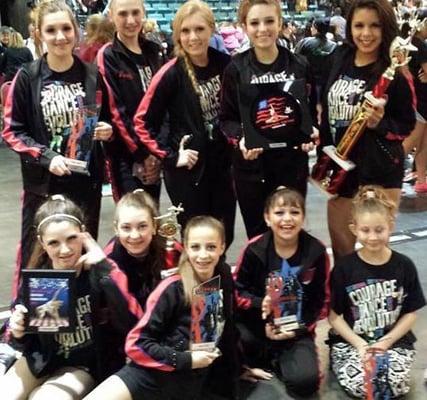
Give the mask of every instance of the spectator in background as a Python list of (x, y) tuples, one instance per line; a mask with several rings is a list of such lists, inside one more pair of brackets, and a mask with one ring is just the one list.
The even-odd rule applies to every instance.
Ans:
[(31, 51), (34, 60), (35, 60), (42, 56), (44, 52), (43, 44), (42, 43), (39, 38), (35, 35), (35, 28), (33, 23), (30, 23), (28, 26), (29, 37), (24, 41), (25, 46)]
[(291, 22), (283, 18), (282, 21), (282, 27), (281, 32), (279, 36), (278, 43), (292, 51), (294, 50), (296, 42), (296, 38), (294, 32), (294, 27)]
[(114, 36), (114, 26), (110, 19), (100, 14), (92, 14), (88, 19), (85, 28), (86, 32), (84, 41), (80, 44), (79, 57), (84, 61), (92, 64), (95, 60), (98, 52), (101, 47), (112, 40)]
[(21, 34), (15, 31), (10, 33), (10, 37), (8, 46), (5, 50), (0, 60), (0, 73), (4, 73), (5, 77), (5, 81), (11, 81), (14, 77), (19, 68), (25, 63), (34, 60), (30, 50), (24, 45), (24, 41)]
[(12, 29), (6, 26), (1, 26), (0, 29), (0, 55), (2, 55), (7, 47), (8, 47), (10, 31)]
[(219, 32), (217, 28), (215, 28), (215, 30), (211, 38), (209, 43), (209, 47), (211, 47), (217, 50), (226, 54), (230, 54), (225, 46), (225, 45), (223, 37)]
[(334, 11), (334, 15), (331, 17), (330, 22), (330, 26), (334, 28), (334, 30), (335, 38), (340, 41), (344, 40), (346, 37), (345, 30), (346, 32), (346, 20), (342, 15), (342, 11), (340, 7), (336, 7)]
[(233, 54), (238, 49), (243, 38), (242, 32), (235, 27), (231, 21), (226, 21), (221, 24), (219, 31), (224, 41), (225, 48), (226, 48), (229, 54)]
[(311, 28), (312, 37), (307, 37), (301, 40), (297, 45), (295, 49), (295, 54), (300, 54), (306, 57), (310, 65), (316, 84), (316, 103), (320, 103), (320, 89), (325, 83), (322, 78), (328, 75), (325, 70), (325, 57), (332, 53), (336, 46), (335, 42), (327, 38), (326, 35), (329, 29), (329, 20), (326, 18), (319, 18), (314, 21)]

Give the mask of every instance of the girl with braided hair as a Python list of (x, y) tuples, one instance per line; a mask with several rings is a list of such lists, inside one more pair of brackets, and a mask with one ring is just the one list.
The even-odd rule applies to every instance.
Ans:
[[(182, 204), (185, 211), (177, 217), (183, 228), (192, 216), (203, 214), (211, 215), (221, 220), (225, 225), (227, 247), (232, 243), (235, 212), (235, 202), (231, 180), (228, 142), (219, 129), (218, 121), (219, 103), (219, 94), (223, 72), (230, 59), (229, 56), (207, 47), (215, 27), (214, 15), (207, 4), (199, 0), (190, 0), (179, 8), (173, 22), (173, 35), (176, 57), (170, 61), (154, 76), (148, 89), (138, 108), (134, 121), (137, 134), (144, 137), (144, 142), (152, 154), (163, 160), (165, 184), (173, 204)], [(165, 114), (169, 114), (169, 130), (166, 136), (161, 130)]]

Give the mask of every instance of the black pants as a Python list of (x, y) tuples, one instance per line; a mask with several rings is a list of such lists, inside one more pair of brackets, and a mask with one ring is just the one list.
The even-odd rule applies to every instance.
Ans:
[(266, 338), (261, 336), (256, 335), (243, 324), (239, 323), (237, 325), (241, 335), (241, 341), (246, 359), (251, 367), (260, 367), (273, 370), (277, 373), (279, 379), (284, 382), (287, 390), (293, 394), (300, 396), (308, 396), (313, 394), (319, 389), (320, 376), (318, 358), (313, 338), (308, 335), (285, 341), (271, 341)]
[[(57, 180), (50, 186), (49, 195), (62, 194), (69, 198), (82, 208), (85, 216), (85, 225), (87, 230), (96, 240), (98, 235), (98, 231), (101, 201), (101, 192), (102, 186), (100, 182), (90, 182), (88, 177), (80, 177), (76, 179)], [(41, 196), (25, 190), (23, 194), (22, 211), (21, 241), (13, 284), (13, 297), (15, 298), (20, 279), (20, 270), (27, 267), (33, 248), (34, 244), (37, 239), (36, 226), (34, 226), (34, 217), (39, 207), (47, 200), (48, 196)]]
[[(236, 205), (236, 201), (231, 176), (231, 172), (217, 171), (217, 176), (212, 176), (208, 173), (205, 173), (197, 185), (183, 180), (176, 179), (177, 175), (175, 170), (170, 171), (165, 170), (165, 185), (172, 202), (176, 206), (181, 203), (185, 211), (178, 215), (178, 220), (183, 230), (190, 218), (200, 215), (209, 215), (214, 217), (223, 222), (225, 227), (226, 239), (226, 246), (228, 249), (234, 238), (234, 229)], [(185, 174), (185, 171), (178, 171), (178, 176)]]
[(257, 171), (257, 175), (263, 174), (263, 178), (257, 179), (253, 178), (255, 171), (247, 171), (241, 170), (235, 167), (234, 174), (236, 193), (248, 238), (254, 237), (265, 232), (267, 228), (264, 218), (264, 207), (267, 197), (279, 186), (284, 186), (299, 191), (305, 198), (307, 191), (307, 186), (308, 166), (306, 161), (303, 159), (294, 164), (290, 163), (284, 168), (277, 168), (273, 159), (270, 163), (265, 159), (262, 166), (263, 172)]
[(161, 180), (158, 184), (148, 185), (143, 184), (140, 179), (133, 176), (133, 161), (129, 156), (129, 159), (120, 154), (115, 160), (111, 160), (113, 185), (116, 196), (120, 199), (124, 195), (137, 189), (142, 188), (152, 196), (155, 201), (159, 204), (161, 188)]

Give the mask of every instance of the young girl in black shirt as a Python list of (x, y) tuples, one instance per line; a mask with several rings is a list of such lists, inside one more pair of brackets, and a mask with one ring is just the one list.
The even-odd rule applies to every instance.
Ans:
[[(352, 232), (363, 247), (359, 250), (337, 260), (331, 276), (331, 309), (329, 320), (337, 336), (332, 336), (331, 357), (332, 368), (344, 390), (354, 397), (365, 398), (367, 390), (364, 368), (372, 359), (371, 351), (385, 355), (388, 360), (386, 364), (388, 368), (380, 398), (395, 398), (407, 394), (410, 389), (410, 373), (415, 354), (414, 346), (415, 338), (411, 330), (415, 323), (417, 311), (425, 305), (425, 300), (414, 264), (409, 258), (388, 248), (389, 238), (394, 226), (395, 204), (389, 200), (384, 190), (374, 186), (365, 186), (360, 189), (353, 202), (352, 217), (350, 228)], [(374, 382), (379, 376), (374, 376)]]
[(12, 337), (23, 347), (23, 354), (0, 380), (4, 397), (11, 400), (31, 397), (33, 399), (62, 398), (66, 395), (80, 398), (92, 388), (96, 382), (105, 378), (121, 366), (117, 361), (115, 350), (105, 346), (103, 326), (108, 320), (108, 315), (115, 316), (110, 321), (115, 330), (111, 334), (124, 334), (131, 328), (128, 310), (135, 307), (125, 302), (117, 302), (121, 298), (128, 299), (125, 287), (115, 284), (108, 276), (118, 267), (106, 260), (105, 254), (89, 233), (85, 231), (83, 213), (74, 203), (60, 195), (55, 195), (44, 203), (36, 213), (35, 222), (37, 227), (38, 243), (34, 250), (29, 263), (31, 269), (76, 270), (76, 329), (68, 333), (25, 334), (24, 319), (28, 311), (19, 298), (10, 319), (9, 326)]

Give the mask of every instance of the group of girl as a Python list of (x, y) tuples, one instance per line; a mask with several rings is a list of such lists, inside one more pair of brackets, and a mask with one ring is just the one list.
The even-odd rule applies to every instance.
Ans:
[[(229, 389), (224, 395), (232, 399), (237, 375), (254, 380), (271, 378), (263, 368), (275, 371), (291, 393), (306, 396), (318, 391), (319, 372), (313, 334), (316, 320), (326, 315), (329, 299), (329, 264), (324, 245), (303, 230), (308, 159), (316, 135), (297, 146), (269, 150), (246, 148), (240, 94), (241, 87), (267, 81), (279, 83), (304, 79), (307, 99), (313, 97), (314, 84), (306, 61), (276, 44), (282, 21), (280, 3), (276, 0), (242, 0), (238, 17), (253, 46), (233, 59), (207, 47), (215, 25), (213, 13), (205, 2), (190, 0), (179, 8), (172, 25), (177, 58), (163, 64), (158, 47), (140, 36), (144, 13), (142, 0), (112, 0), (109, 11), (116, 28), (115, 39), (100, 50), (97, 66), (85, 64), (72, 54), (79, 31), (70, 9), (60, 1), (40, 2), (35, 22), (37, 33), (47, 46), (47, 54), (17, 73), (5, 106), (5, 142), (20, 155), (24, 185), (20, 266), (75, 270), (86, 306), (85, 328), (92, 333), (81, 347), (63, 349), (64, 335), (24, 335), (24, 309), (18, 300), (9, 325), (13, 336), (25, 346), (23, 356), (3, 378), (11, 398), (82, 397), (109, 375), (87, 398), (197, 398), (207, 391)], [(388, 202), (398, 203), (403, 171), (402, 139), (413, 129), (415, 118), (411, 88), (406, 74), (398, 72), (388, 91), (388, 103), (367, 109), (368, 129), (351, 155), (358, 167), (350, 173), (338, 197), (328, 202), (328, 221), (335, 255), (352, 254), (334, 269), (330, 321), (338, 336), (332, 348), (332, 366), (344, 390), (361, 397), (361, 385), (349, 378), (345, 345), (357, 349), (351, 362), (361, 370), (367, 348), (396, 349), (397, 364), (408, 373), (413, 356), (411, 328), (415, 319), (415, 311), (425, 304), (413, 263), (386, 247), (396, 210)], [(371, 89), (390, 62), (388, 49), (398, 30), (394, 15), (386, 0), (356, 0), (351, 5), (347, 26), (348, 45), (341, 46), (332, 55), (330, 74), (323, 92), (320, 145), (338, 143), (367, 90)], [(223, 294), (222, 320), (226, 320), (217, 351), (189, 351), (192, 291), (195, 285), (220, 275)], [(80, 105), (97, 104), (101, 109), (87, 176), (72, 173), (60, 148), (51, 147), (52, 137), (62, 138), (72, 122), (68, 116)], [(178, 274), (161, 281), (160, 270), (167, 267), (167, 256), (156, 230), (157, 205), (160, 191), (160, 159), (167, 191), (174, 204), (182, 203), (185, 210), (178, 218), (184, 229), (184, 246)], [(300, 323), (294, 331), (280, 332), (261, 318), (271, 315), (272, 293), (266, 293), (265, 284), (278, 269), (285, 283), (296, 288)], [(105, 159), (118, 203), (115, 219), (116, 236), (107, 247), (108, 261), (83, 224), (96, 240)], [(235, 277), (236, 299), (229, 267), (222, 256), (233, 239), (235, 208), (234, 187), (250, 242), (241, 257)], [(365, 285), (372, 297), (378, 288), (378, 309), (362, 304), (354, 290)], [(407, 373), (401, 380), (389, 383), (394, 397), (409, 391)], [(352, 198), (360, 185), (379, 184), (385, 189), (361, 189), (351, 215)], [(63, 194), (73, 201), (53, 198), (44, 203), (47, 196)], [(86, 224), (76, 210), (76, 203), (87, 214)], [(365, 247), (353, 254), (356, 237)], [(241, 354), (236, 354), (236, 340), (243, 344)], [(380, 314), (388, 313), (387, 324), (380, 322)], [(100, 350), (119, 348), (113, 355)], [(46, 254), (37, 255), (39, 242)], [(107, 308), (109, 318), (98, 317)], [(315, 122), (315, 101), (310, 104)], [(280, 184), (290, 188), (274, 191)], [(139, 186), (146, 192), (132, 193)]]
[[(329, 279), (329, 258), (323, 244), (304, 230), (305, 204), (302, 195), (295, 190), (279, 187), (267, 199), (264, 212), (267, 231), (249, 241), (240, 258), (233, 277), (224, 255), (226, 249), (225, 230), (221, 222), (211, 216), (196, 216), (189, 220), (183, 235), (183, 246), (177, 273), (162, 280), (160, 271), (168, 267), (163, 239), (157, 234), (155, 202), (148, 193), (141, 190), (126, 194), (118, 203), (114, 219), (115, 236), (103, 251), (85, 229), (83, 212), (72, 201), (60, 195), (51, 196), (36, 212), (35, 221), (38, 240), (27, 268), (62, 270), (75, 270), (78, 323), (73, 333), (29, 334), (25, 329), (26, 309), (19, 292), (9, 324), (12, 340), (21, 346), (23, 354), (0, 380), (6, 399), (43, 399), (48, 397), (66, 399), (197, 399), (214, 394), (231, 399), (237, 398), (239, 377), (254, 382), (271, 379), (274, 372), (291, 396), (309, 397), (318, 391), (321, 377), (314, 333), (317, 320), (328, 316), (334, 333), (330, 335), (331, 366), (344, 391), (360, 399), (366, 395), (365, 370), (370, 351), (387, 353), (389, 361), (386, 383), (389, 398), (399, 397), (409, 391), (411, 366), (415, 356), (413, 328), (417, 310), (426, 304), (415, 267), (409, 258), (390, 249), (387, 244), (394, 225), (395, 204), (389, 201), (384, 190), (375, 186), (364, 186), (353, 200), (351, 230), (363, 248), (338, 260)], [(190, 350), (195, 286), (220, 276), (221, 305), (215, 318), (222, 321), (214, 350)], [(280, 276), (284, 296), (292, 299), (291, 307), (299, 323), (290, 329), (279, 329), (274, 318), (274, 291), (269, 283), (273, 275)]]

